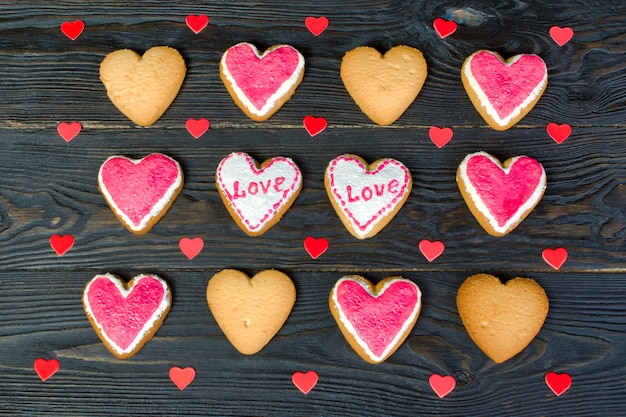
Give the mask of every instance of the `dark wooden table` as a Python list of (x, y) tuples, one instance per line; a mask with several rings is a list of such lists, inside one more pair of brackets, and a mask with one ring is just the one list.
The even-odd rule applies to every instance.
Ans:
[[(621, 0), (587, 1), (370, 1), (248, 2), (76, 1), (5, 1), (0, 6), (0, 414), (14, 416), (244, 415), (252, 416), (618, 416), (625, 412), (626, 296), (626, 4)], [(350, 272), (374, 281), (397, 274), (417, 282), (425, 296), (422, 314), (406, 342), (384, 364), (370, 365), (358, 357), (344, 340), (328, 309), (327, 296), (335, 281)], [(496, 366), (470, 340), (455, 309), (456, 290), (467, 276), (483, 271), (506, 279), (521, 275), (536, 279), (546, 290), (551, 308), (541, 333), (520, 355)], [(157, 273), (170, 283), (174, 296), (172, 310), (156, 336), (133, 359), (116, 360), (99, 341), (86, 318), (80, 299), (84, 284), (96, 274), (107, 271), (128, 279), (141, 272)], [(274, 340), (258, 354), (244, 357), (225, 338), (206, 306), (205, 291), (209, 278), (223, 268), (238, 268), (251, 275), (269, 267), (288, 273), (297, 286), (297, 300), (289, 319)], [(466, 153), (485, 150), (502, 159), (523, 153), (540, 161), (546, 169), (549, 184), (542, 202), (514, 232), (502, 238), (489, 237), (470, 214), (455, 185), (455, 169)], [(356, 153), (369, 161), (388, 156), (403, 161), (413, 173), (414, 187), (407, 204), (378, 236), (361, 242), (347, 233), (329, 203), (322, 180), (326, 163), (341, 153)], [(214, 174), (219, 161), (232, 151), (246, 151), (259, 160), (282, 154), (297, 161), (305, 179), (302, 193), (280, 223), (261, 237), (246, 237), (228, 215), (215, 188)], [(422, 50), (428, 63), (428, 78), (418, 98), (395, 124), (384, 128), (371, 123), (350, 99), (338, 74), (344, 52), (365, 44), (383, 51), (402, 43)], [(545, 59), (550, 74), (547, 90), (531, 113), (508, 132), (489, 129), (468, 100), (459, 77), (464, 58), (479, 49), (491, 49), (505, 56), (533, 52)], [(180, 161), (186, 176), (183, 192), (165, 217), (145, 236), (132, 235), (115, 218), (97, 189), (97, 172), (104, 159), (116, 153), (140, 158), (151, 152), (164, 152)], [(159, 44), (179, 49), (189, 68), (179, 96), (161, 119), (149, 128), (138, 128), (111, 105), (97, 72), (105, 54), (124, 47), (142, 52)], [(292, 99), (267, 122), (253, 123), (235, 106), (219, 78), (218, 61), (226, 48), (245, 40), (263, 49), (278, 43), (292, 44), (306, 56), (305, 78)], [(543, 382), (547, 371), (572, 375), (573, 387), (557, 398)], [(319, 384), (306, 396), (292, 385), (291, 374), (310, 370), (319, 373)], [(456, 377), (456, 389), (440, 400), (427, 381), (432, 373)], [(193, 367), (198, 376), (183, 392), (167, 376), (172, 366)], [(566, 247), (570, 256), (558, 272), (542, 261), (543, 248)], [(330, 249), (315, 261), (302, 248), (306, 236), (327, 237)], [(58, 359), (61, 369), (44, 383), (33, 371), (36, 358)], [(444, 241), (446, 251), (431, 263), (417, 249), (421, 239)], [(177, 247), (182, 237), (202, 237), (206, 247), (191, 261)], [(312, 139), (301, 126), (304, 115), (328, 118), (329, 128)], [(440, 150), (427, 137), (430, 126), (453, 127), (453, 140)], [(560, 146), (545, 133), (549, 122), (572, 124), (573, 134)], [(59, 257), (48, 244), (52, 234), (74, 235), (75, 246)], [(184, 129), (187, 118), (208, 118), (210, 130), (197, 141)], [(438, 16), (459, 22), (458, 31), (442, 40), (431, 25)], [(80, 121), (83, 131), (68, 144), (57, 135), (57, 124)], [(575, 37), (561, 48), (548, 36), (550, 26), (572, 27)], [(327, 16), (331, 25), (315, 38), (303, 24), (307, 16)], [(208, 14), (210, 25), (196, 36), (184, 23), (188, 14)], [(74, 42), (60, 32), (61, 23), (79, 19), (86, 23), (84, 31)]]

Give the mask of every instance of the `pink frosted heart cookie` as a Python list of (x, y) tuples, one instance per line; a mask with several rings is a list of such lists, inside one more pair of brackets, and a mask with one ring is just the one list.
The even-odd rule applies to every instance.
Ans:
[(183, 187), (183, 175), (181, 167), (174, 159), (162, 154), (152, 154), (140, 159), (130, 159), (123, 156), (113, 156), (107, 159), (101, 166), (98, 177), (99, 188), (114, 213), (129, 231), (138, 234), (143, 234), (149, 231), (167, 211)]
[(380, 281), (375, 287), (371, 282), (360, 276), (352, 275), (344, 277), (337, 281), (330, 294), (329, 299), (330, 309), (343, 335), (359, 356), (367, 362), (376, 364), (384, 361), (398, 349), (415, 325), (421, 309), (421, 293), (419, 287), (410, 280), (399, 277), (390, 277)]
[(495, 52), (480, 50), (467, 57), (462, 67), (461, 76), (464, 87), (473, 105), (489, 125), (496, 130), (507, 130), (518, 122), (532, 109), (543, 93), (547, 85), (547, 68), (544, 62), (539, 56), (530, 54), (519, 54), (505, 61)]
[(127, 283), (115, 276), (109, 273), (101, 275), (97, 275), (86, 284), (83, 294), (83, 305), (89, 321), (101, 340), (114, 356), (120, 359), (126, 359), (137, 353), (146, 342), (150, 340), (161, 325), (170, 309), (171, 305), (171, 294), (168, 284), (156, 275), (138, 275)]
[(253, 44), (245, 43), (240, 43), (231, 47), (224, 53), (220, 62), (220, 75), (223, 82), (234, 101), (248, 117), (256, 121), (263, 121), (271, 117), (293, 94), (303, 78), (305, 61), (303, 56), (294, 48), (288, 45), (276, 45), (271, 47), (261, 55)]
[(394, 159), (388, 158), (380, 159), (369, 165), (361, 158), (355, 155), (346, 154), (339, 156), (331, 161), (326, 169), (325, 178), (326, 190), (332, 205), (345, 226), (352, 235), (359, 239), (364, 239), (375, 235), (390, 222), (409, 196), (412, 186), (412, 179), (409, 171), (404, 164)]
[(278, 222), (284, 213), (289, 209), (300, 192), (302, 185), (302, 176), (298, 167), (291, 159), (283, 157), (276, 157), (266, 160), (259, 166), (255, 160), (246, 153), (236, 152), (229, 155), (220, 162), (216, 172), (216, 185), (224, 203), (231, 216), (243, 231), (250, 236), (257, 236), (262, 234)]
[(457, 172), (457, 182), (461, 193), (470, 210), (484, 229), (493, 236), (503, 236), (513, 230), (532, 210), (538, 203), (543, 196), (546, 186), (546, 175), (542, 166), (538, 161), (526, 156), (517, 156), (509, 159), (502, 163), (486, 152), (477, 152), (466, 156), (459, 166)]

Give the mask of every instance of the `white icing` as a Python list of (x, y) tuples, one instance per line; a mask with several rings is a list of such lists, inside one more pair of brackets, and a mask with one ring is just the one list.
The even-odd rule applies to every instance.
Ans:
[[(248, 98), (246, 94), (241, 90), (236, 81), (231, 74), (225, 61), (230, 48), (223, 55), (221, 59), (221, 67), (222, 71), (232, 88), (240, 102), (253, 114), (260, 117), (264, 116), (275, 107), (277, 101), (291, 90), (298, 81), (304, 68), (305, 61), (303, 56), (294, 48), (288, 45), (281, 45), (278, 47), (288, 47), (294, 50), (298, 56), (298, 64), (292, 74), (267, 101), (263, 107), (259, 110)], [(257, 47), (245, 42), (232, 46), (231, 48), (244, 44), (249, 45), (258, 58), (262, 58), (276, 48), (269, 49), (260, 56)]]
[(503, 226), (499, 226), (498, 222), (479, 196), (475, 188), (467, 175), (466, 169), (469, 159), (480, 154), (488, 158), (508, 175), (510, 169), (519, 158), (526, 157), (522, 155), (514, 157), (507, 168), (502, 167), (500, 161), (484, 151), (480, 151), (472, 154), (467, 155), (459, 165), (459, 173), (463, 184), (467, 193), (478, 210), (483, 214), (494, 231), (501, 233), (505, 233), (514, 225), (521, 221), (522, 216), (536, 205), (542, 196), (546, 187), (546, 175), (545, 171), (541, 165), (542, 172), (539, 184), (526, 202), (522, 204), (516, 212)]

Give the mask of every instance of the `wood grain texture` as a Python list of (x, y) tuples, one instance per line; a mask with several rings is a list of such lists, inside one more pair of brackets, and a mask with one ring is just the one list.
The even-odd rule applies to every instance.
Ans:
[[(249, 416), (435, 416), (624, 415), (623, 358), (626, 353), (626, 105), (626, 3), (620, 0), (558, 1), (435, 0), (353, 1), (314, 0), (287, 5), (281, 2), (75, 1), (24, 1), (0, 4), (0, 368), (0, 416), (244, 415)], [(548, 318), (538, 337), (519, 356), (496, 366), (468, 338), (455, 307), (456, 289), (467, 276), (481, 271), (507, 279), (519, 276), (533, 277), (545, 288), (551, 303)], [(375, 281), (397, 274), (416, 281), (425, 296), (421, 316), (406, 342), (382, 365), (370, 365), (361, 360), (344, 340), (329, 311), (326, 298), (336, 280), (353, 272)], [(172, 285), (173, 308), (155, 338), (130, 360), (118, 361), (107, 351), (89, 325), (80, 301), (83, 285), (96, 274), (110, 271), (126, 279), (143, 272), (157, 273)], [(242, 356), (229, 344), (209, 312), (204, 295), (209, 278), (223, 268), (238, 268), (249, 274), (273, 267), (293, 277), (298, 295), (292, 314), (274, 340), (256, 356)], [(456, 168), (466, 154), (486, 150), (502, 160), (522, 153), (541, 161), (547, 173), (548, 185), (544, 199), (514, 232), (498, 239), (484, 233), (463, 202), (454, 180)], [(411, 171), (415, 185), (407, 202), (390, 224), (374, 238), (359, 242), (346, 231), (330, 205), (322, 181), (328, 161), (343, 153), (356, 153), (371, 162), (384, 156), (400, 159)], [(227, 214), (215, 187), (214, 172), (220, 160), (234, 150), (247, 152), (260, 161), (278, 155), (291, 157), (302, 168), (304, 189), (284, 218), (262, 237), (248, 238)], [(366, 44), (383, 51), (401, 43), (423, 50), (430, 73), (418, 98), (398, 121), (389, 127), (375, 126), (354, 104), (339, 78), (340, 59), (347, 50)], [(479, 49), (492, 49), (506, 56), (533, 52), (545, 59), (550, 73), (547, 90), (530, 114), (508, 132), (497, 132), (487, 127), (467, 98), (459, 77), (464, 58)], [(105, 54), (124, 47), (143, 52), (156, 44), (176, 47), (186, 60), (188, 73), (179, 95), (163, 117), (152, 127), (137, 128), (111, 105), (97, 73)], [(185, 188), (170, 210), (146, 236), (131, 235), (114, 216), (97, 189), (97, 169), (112, 154), (140, 157), (159, 151), (178, 159), (185, 173)], [(260, 124), (247, 119), (232, 101), (219, 78), (218, 62), (225, 49), (244, 40), (263, 49), (278, 43), (292, 44), (306, 56), (306, 76), (291, 100), (269, 120)], [(543, 383), (546, 371), (571, 373), (574, 386), (558, 398)], [(438, 399), (427, 383), (431, 373), (454, 375), (458, 385), (445, 399)], [(194, 366), (198, 376), (185, 391), (179, 391), (167, 377), (171, 366)], [(319, 383), (306, 397), (291, 384), (291, 374), (312, 369), (319, 373)], [(557, 273), (541, 259), (542, 249), (566, 246), (570, 257)], [(35, 358), (59, 358), (61, 369), (45, 383), (32, 370)], [(445, 241), (445, 253), (429, 264), (416, 247), (421, 239)], [(453, 140), (440, 150), (427, 138), (430, 126), (450, 126), (455, 130)], [(327, 237), (330, 249), (315, 261), (303, 250), (304, 237)], [(206, 247), (190, 262), (177, 247), (181, 237), (202, 237)], [(76, 245), (61, 258), (50, 248), (49, 237), (54, 233), (74, 235)], [(572, 124), (574, 133), (560, 146), (544, 130), (549, 122)], [(202, 116), (211, 120), (210, 130), (197, 141), (185, 130), (185, 120)], [(329, 127), (312, 139), (301, 126), (307, 114), (328, 118)], [(458, 31), (443, 41), (431, 27), (436, 16), (458, 21)], [(551, 25), (572, 26), (576, 36), (559, 48), (547, 34)], [(60, 121), (79, 121), (84, 129), (68, 144), (55, 131)], [(303, 26), (306, 16), (328, 16), (331, 25), (317, 38)], [(60, 23), (82, 18), (87, 28), (72, 42), (59, 31)], [(197, 36), (185, 26), (185, 16), (200, 13), (210, 16), (210, 25)]]

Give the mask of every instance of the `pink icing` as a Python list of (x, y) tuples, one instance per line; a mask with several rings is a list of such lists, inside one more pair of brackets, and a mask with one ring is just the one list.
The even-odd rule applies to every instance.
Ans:
[(357, 281), (352, 279), (343, 279), (336, 288), (336, 301), (342, 313), (355, 330), (356, 334), (376, 357), (382, 357), (390, 344), (397, 340), (398, 335), (402, 330), (406, 323), (414, 318), (415, 308), (420, 302), (420, 295), (415, 284), (407, 281), (394, 281), (382, 292), (374, 296)]
[(161, 210), (166, 203), (161, 201), (181, 177), (180, 167), (173, 159), (161, 154), (152, 154), (138, 161), (134, 161), (123, 157), (113, 157), (108, 159), (101, 168), (100, 174), (101, 186), (118, 209), (127, 216), (134, 226), (138, 226), (146, 216), (153, 215)]
[(298, 52), (293, 48), (287, 45), (283, 45), (259, 57), (250, 44), (242, 43), (229, 48), (223, 61), (231, 75), (239, 87), (257, 109), (261, 110), (266, 103), (291, 76), (297, 70), (300, 59)]
[(481, 51), (473, 56), (470, 63), (470, 70), (477, 83), (502, 120), (516, 110), (532, 94), (534, 89), (547, 77), (545, 64), (541, 58), (535, 55), (520, 55), (511, 63), (502, 62), (494, 53), (487, 51)]
[(161, 304), (165, 293), (162, 283), (157, 279), (150, 277), (145, 277), (135, 283), (127, 296), (123, 295), (115, 284), (108, 278), (102, 275), (91, 282), (86, 298), (89, 304), (94, 321), (101, 327), (104, 334), (123, 351), (135, 341), (146, 324), (150, 320)]
[(481, 200), (496, 220), (499, 226), (503, 227), (531, 197), (537, 188), (542, 185), (543, 168), (539, 162), (529, 157), (521, 156), (509, 167), (508, 173), (499, 165), (486, 156), (478, 154), (468, 160), (465, 168), (466, 174)]

